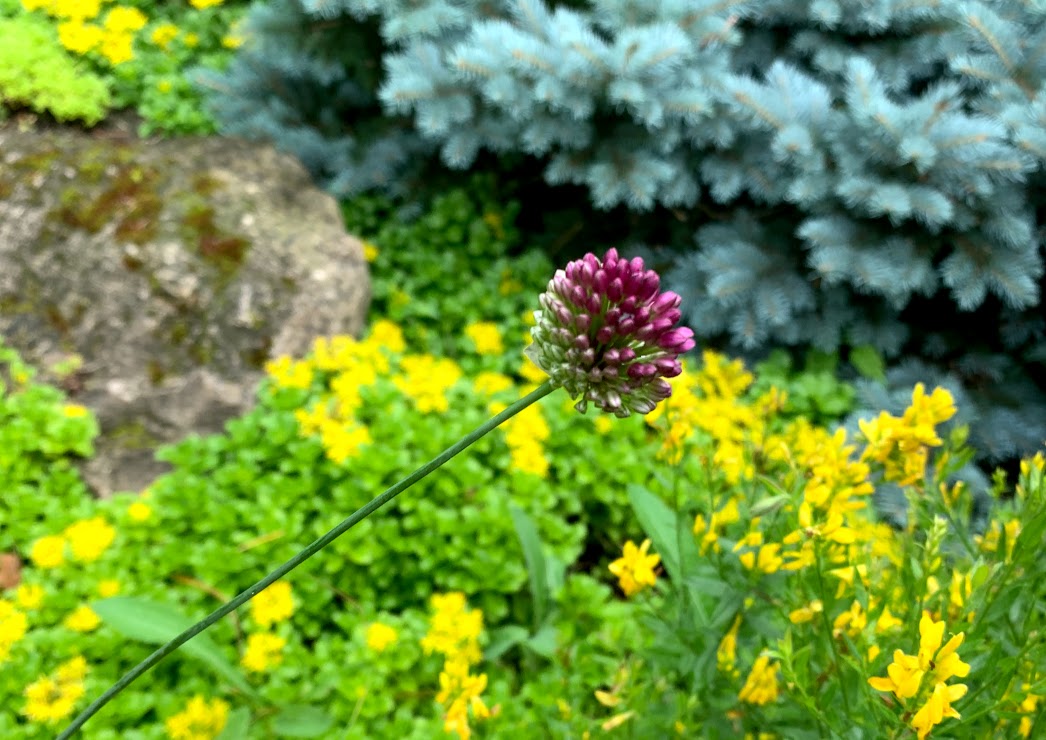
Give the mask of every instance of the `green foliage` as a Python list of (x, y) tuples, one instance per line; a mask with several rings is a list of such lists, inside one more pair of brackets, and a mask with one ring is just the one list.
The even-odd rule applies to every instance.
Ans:
[(775, 350), (762, 362), (755, 366), (756, 379), (753, 390), (758, 393), (766, 392), (772, 387), (784, 392), (786, 398), (783, 413), (792, 417), (803, 417), (818, 425), (827, 425), (838, 421), (854, 410), (856, 403), (856, 392), (853, 385), (840, 379), (838, 375), (838, 355), (813, 351), (808, 352), (802, 369), (795, 369), (791, 354), (783, 350)]
[(32, 17), (5, 18), (0, 13), (0, 113), (24, 108), (40, 113), (47, 113), (62, 121), (81, 121), (91, 126), (103, 119), (111, 104), (110, 92), (106, 80), (92, 72), (86, 64), (74, 58), (61, 47), (48, 23)]

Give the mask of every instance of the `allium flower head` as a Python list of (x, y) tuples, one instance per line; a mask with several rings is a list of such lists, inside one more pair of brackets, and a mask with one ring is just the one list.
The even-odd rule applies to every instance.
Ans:
[(620, 417), (651, 412), (658, 402), (671, 396), (671, 387), (665, 379), (681, 374), (679, 355), (695, 347), (692, 330), (675, 326), (681, 317), (679, 296), (673, 292), (660, 292), (660, 279), (655, 271), (645, 269), (642, 258), (622, 259), (612, 247), (601, 260), (591, 253), (557, 271), (539, 300), (543, 309), (535, 312), (536, 325), (530, 330), (534, 340), (525, 352), (549, 376), (555, 385), (564, 387), (577, 400), (576, 408), (584, 414), (589, 402)]

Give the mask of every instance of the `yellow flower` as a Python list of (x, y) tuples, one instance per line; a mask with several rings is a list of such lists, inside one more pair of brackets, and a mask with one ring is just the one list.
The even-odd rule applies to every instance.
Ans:
[(102, 581), (98, 585), (98, 589), (99, 595), (103, 598), (109, 598), (115, 596), (121, 592), (121, 586), (118, 580), (112, 579), (107, 579)]
[(63, 622), (64, 626), (78, 632), (90, 632), (97, 628), (101, 623), (99, 616), (89, 607), (85, 605), (81, 605), (65, 618)]
[(367, 340), (396, 354), (400, 354), (405, 351), (406, 345), (402, 330), (397, 324), (386, 319), (378, 319), (372, 325)]
[(88, 19), (94, 18), (100, 13), (100, 0), (51, 0), (49, 12), (53, 17), (82, 22)]
[(18, 586), (15, 597), (18, 604), (21, 608), (28, 610), (34, 610), (40, 606), (44, 597), (44, 590), (40, 585), (22, 583)]
[(342, 423), (326, 418), (321, 424), (321, 440), (326, 452), (326, 456), (335, 463), (341, 464), (351, 457), (359, 457), (362, 453), (363, 446), (371, 443), (369, 429), (353, 421)]
[(145, 26), (148, 19), (138, 8), (123, 6), (116, 6), (108, 12), (104, 24), (106, 30), (115, 34), (123, 34), (139, 30)]
[(776, 701), (778, 697), (778, 683), (777, 679), (778, 663), (770, 663), (770, 658), (766, 655), (761, 655), (756, 660), (738, 696), (741, 701), (752, 704), (763, 705)]
[(198, 694), (190, 699), (183, 711), (167, 719), (165, 723), (168, 735), (173, 740), (212, 740), (222, 733), (227, 721), (230, 705), (219, 699), (214, 699), (209, 702)]
[(68, 418), (82, 418), (87, 416), (89, 412), (86, 407), (76, 404), (67, 404), (63, 406), (63, 414)]
[(166, 50), (171, 42), (178, 36), (179, 30), (176, 26), (170, 23), (161, 23), (152, 30), (149, 36), (152, 43)]
[(513, 387), (513, 381), (507, 376), (503, 374), (495, 372), (481, 372), (473, 379), (473, 386), (477, 392), (487, 395), (493, 395), (502, 391)]
[(461, 592), (451, 592), (444, 594), (434, 594), (429, 601), (435, 612), (430, 619), (430, 628), (420, 643), (426, 653), (438, 652), (449, 658), (460, 658), (471, 664), (478, 663), (482, 657), (478, 641), (483, 629), (483, 611), (476, 609), (468, 610), (465, 595)]
[(619, 585), (626, 596), (632, 596), (648, 586), (655, 586), (657, 578), (654, 570), (660, 562), (660, 556), (656, 554), (648, 555), (647, 551), (651, 544), (651, 540), (647, 539), (637, 548), (633, 541), (629, 540), (624, 545), (622, 557), (614, 561), (609, 565), (609, 569), (619, 580)]
[(157, 81), (156, 86), (157, 91), (163, 94), (168, 94), (173, 88), (173, 84), (170, 80), (165, 79)]
[(465, 334), (474, 344), (477, 352), (482, 355), (492, 355), (501, 354), (504, 350), (501, 334), (496, 324), (492, 322), (475, 322), (465, 327)]
[(116, 535), (116, 530), (101, 517), (78, 521), (65, 529), (64, 535), (70, 546), (74, 560), (82, 562), (91, 562), (98, 559), (112, 543)]
[(919, 623), (920, 643), (917, 656), (908, 655), (899, 649), (895, 650), (893, 662), (887, 667), (887, 677), (869, 677), (868, 682), (876, 691), (892, 691), (902, 702), (921, 695), (926, 697), (921, 707), (911, 719), (911, 725), (917, 732), (920, 739), (925, 737), (933, 726), (939, 723), (946, 717), (958, 718), (959, 714), (951, 707), (951, 703), (964, 695), (967, 687), (961, 683), (949, 686), (944, 683), (952, 677), (963, 677), (969, 674), (970, 666), (961, 661), (956, 651), (963, 641), (964, 633), (957, 633), (941, 648), (945, 624), (941, 621), (934, 621), (928, 612), (924, 612)]
[(190, 4), (197, 9), (204, 9), (221, 4), (224, 0), (189, 0)]
[(397, 388), (414, 402), (415, 407), (422, 413), (438, 412), (443, 413), (449, 409), (449, 402), (445, 394), (462, 378), (462, 371), (452, 360), (425, 355), (411, 355), (402, 358), (400, 365), (402, 374), (395, 377), (393, 381)]
[(598, 433), (604, 435), (608, 433), (614, 425), (610, 418), (604, 415), (605, 416), (600, 416), (594, 417), (594, 425)]
[(365, 240), (361, 242), (365, 259), (369, 263), (373, 263), (377, 258), (379, 254), (379, 251), (376, 245), (369, 241)]
[(112, 66), (117, 66), (133, 59), (133, 37), (130, 32), (105, 30), (103, 34), (98, 51)]
[(0, 664), (7, 659), (11, 647), (25, 636), (28, 628), (28, 621), (24, 613), (20, 611), (9, 601), (0, 598)]
[(285, 581), (277, 581), (253, 598), (251, 602), (251, 614), (255, 622), (262, 627), (267, 627), (290, 618), (294, 612), (294, 603), (290, 584)]
[(800, 624), (811, 621), (815, 616), (823, 611), (823, 604), (821, 600), (815, 599), (805, 606), (799, 608), (790, 612), (789, 617), (790, 621), (795, 624)]
[(369, 625), (366, 630), (365, 640), (368, 648), (378, 653), (382, 652), (398, 640), (398, 633), (396, 629), (380, 622), (376, 622)]
[(72, 714), (78, 700), (84, 696), (85, 692), (83, 681), (87, 673), (87, 663), (82, 657), (78, 656), (60, 665), (53, 676), (44, 676), (24, 688), (23, 694), (27, 703), (21, 713), (31, 721), (52, 724)]
[(236, 49), (242, 46), (244, 40), (242, 37), (234, 35), (224, 35), (221, 40), (221, 44), (224, 48), (231, 49)]
[(264, 367), (265, 371), (273, 378), (277, 386), (283, 388), (295, 388), (306, 389), (310, 387), (313, 379), (313, 372), (311, 363), (304, 360), (296, 361), (286, 354), (267, 362)]
[(127, 509), (128, 515), (133, 521), (140, 522), (146, 521), (152, 517), (153, 513), (152, 507), (141, 501), (135, 501), (130, 504)]
[(833, 637), (839, 637), (844, 632), (851, 637), (855, 637), (861, 633), (867, 624), (867, 615), (860, 603), (855, 600), (852, 604), (849, 610), (843, 612), (837, 616), (833, 623)]
[(739, 671), (736, 668), (737, 635), (742, 616), (738, 615), (733, 622), (731, 627), (721, 640), (717, 649), (717, 669), (726, 675), (736, 679), (739, 675)]
[(66, 539), (58, 535), (48, 535), (40, 538), (33, 543), (30, 550), (30, 558), (37, 567), (46, 569), (60, 566), (64, 563)]
[(282, 661), (282, 651), (286, 644), (286, 640), (274, 634), (268, 633), (255, 633), (248, 636), (247, 644), (240, 664), (247, 670), (253, 672), (263, 672), (274, 666), (279, 665)]
[(469, 722), (469, 709), (477, 720), (489, 717), (490, 712), (480, 696), (487, 686), (487, 674), (471, 675), (469, 661), (461, 657), (448, 657), (439, 678), (440, 688), (436, 701), (445, 707), (444, 728), (445, 732), (454, 733), (466, 740), (472, 735)]

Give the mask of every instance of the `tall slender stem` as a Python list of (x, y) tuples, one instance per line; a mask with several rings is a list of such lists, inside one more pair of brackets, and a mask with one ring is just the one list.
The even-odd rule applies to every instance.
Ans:
[(244, 604), (266, 588), (303, 563), (372, 513), (383, 506), (412, 485), (440, 467), (505, 421), (552, 392), (555, 388), (549, 380), (530, 393), (509, 406), (411, 474), (387, 489), (283, 564), (225, 604), (160, 647), (127, 673), (79, 714), (59, 736), (58, 740), (70, 739), (89, 719), (139, 677), (181, 646)]

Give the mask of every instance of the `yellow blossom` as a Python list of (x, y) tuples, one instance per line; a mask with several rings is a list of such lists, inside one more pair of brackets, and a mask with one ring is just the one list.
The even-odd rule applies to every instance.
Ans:
[(241, 665), (250, 672), (263, 672), (282, 663), (282, 652), (286, 644), (286, 640), (278, 635), (263, 632), (250, 634), (247, 639), (247, 643), (241, 661)]
[(200, 10), (221, 4), (224, 0), (189, 0), (190, 4), (195, 8)]
[(444, 730), (449, 733), (454, 733), (464, 740), (468, 740), (472, 734), (469, 724), (469, 709), (477, 721), (490, 716), (490, 712), (480, 696), (487, 686), (487, 678), (486, 674), (472, 675), (468, 661), (459, 656), (448, 658), (439, 677), (440, 690), (435, 700), (445, 707), (444, 722)]
[(97, 628), (101, 623), (99, 616), (89, 607), (85, 605), (81, 605), (65, 618), (63, 622), (64, 626), (78, 632), (90, 632)]
[(717, 670), (732, 678), (737, 678), (739, 675), (736, 665), (737, 635), (741, 621), (741, 617), (739, 614), (734, 620), (731, 627), (721, 640), (717, 649)]
[(773, 702), (777, 700), (779, 691), (777, 677), (778, 663), (771, 663), (768, 655), (760, 655), (755, 662), (738, 696), (741, 701), (752, 704), (763, 705)]
[(37, 567), (45, 569), (58, 567), (63, 564), (65, 556), (65, 547), (66, 541), (64, 537), (56, 535), (49, 535), (37, 539), (30, 548), (30, 559)]
[(39, 607), (43, 601), (44, 595), (44, 590), (40, 585), (23, 583), (18, 586), (15, 596), (18, 606), (27, 610), (33, 610)]
[(452, 360), (425, 355), (410, 355), (402, 358), (400, 366), (403, 373), (392, 380), (398, 389), (414, 402), (415, 407), (422, 413), (438, 412), (442, 413), (448, 411), (449, 403), (446, 394), (458, 381), (462, 376), (462, 371)]
[(251, 616), (259, 626), (267, 627), (290, 618), (294, 612), (294, 602), (290, 584), (285, 581), (277, 581), (253, 598), (251, 602)]
[(63, 414), (68, 418), (82, 418), (87, 416), (89, 412), (84, 406), (76, 404), (67, 404), (63, 406)]
[(19, 610), (8, 600), (0, 599), (0, 665), (6, 660), (12, 646), (23, 638), (28, 628), (28, 621), (25, 614)]
[(657, 577), (654, 570), (660, 562), (660, 556), (656, 554), (647, 554), (651, 541), (646, 538), (638, 548), (633, 541), (629, 540), (624, 545), (622, 557), (612, 562), (609, 566), (611, 573), (618, 577), (619, 585), (626, 596), (633, 596), (644, 588), (656, 585)]
[(101, 517), (92, 517), (91, 519), (81, 520), (67, 527), (63, 534), (70, 546), (73, 559), (82, 562), (91, 562), (97, 560), (108, 548), (116, 537), (116, 530)]
[(135, 501), (130, 504), (127, 509), (128, 515), (133, 521), (139, 522), (143, 522), (148, 520), (152, 517), (153, 513), (152, 507), (141, 501)]
[(481, 372), (473, 379), (473, 386), (477, 392), (486, 395), (493, 395), (513, 387), (513, 382), (509, 377), (503, 374), (495, 372)]
[(377, 246), (371, 242), (364, 240), (362, 243), (363, 251), (365, 260), (369, 263), (373, 263), (377, 258), (379, 254), (379, 251)]
[(398, 633), (396, 629), (380, 622), (375, 622), (367, 626), (365, 638), (368, 648), (378, 653), (382, 652), (398, 640)]
[(117, 66), (133, 59), (133, 35), (129, 32), (104, 30), (98, 50), (101, 55), (113, 66)]
[(816, 599), (806, 605), (790, 612), (789, 617), (790, 621), (795, 624), (800, 624), (811, 621), (815, 616), (823, 611), (823, 604), (821, 600)]
[(125, 6), (115, 6), (108, 12), (104, 24), (106, 30), (115, 34), (122, 34), (137, 31), (144, 27), (148, 21), (146, 17), (138, 8)]
[(859, 602), (855, 600), (849, 609), (839, 614), (833, 622), (833, 637), (840, 637), (844, 632), (851, 637), (856, 637), (861, 633), (867, 624), (867, 614)]
[(267, 362), (264, 367), (265, 371), (274, 380), (277, 387), (306, 389), (310, 387), (313, 377), (312, 365), (306, 360), (295, 361), (289, 355), (283, 355)]
[(153, 28), (149, 36), (150, 41), (161, 48), (166, 50), (171, 42), (178, 36), (179, 32), (178, 27), (170, 23), (162, 23)]
[(496, 324), (492, 322), (474, 322), (465, 327), (465, 334), (474, 344), (477, 352), (482, 355), (490, 355), (501, 354), (504, 350), (500, 332)]
[(165, 723), (168, 735), (171, 740), (212, 740), (220, 735), (225, 727), (228, 718), (229, 706), (225, 701), (218, 699), (209, 701), (198, 695), (190, 699), (183, 711), (168, 718)]
[(27, 702), (21, 713), (32, 722), (52, 724), (67, 717), (74, 711), (76, 704), (85, 694), (83, 682), (87, 672), (87, 665), (83, 658), (78, 656), (60, 665), (53, 676), (44, 676), (27, 686), (22, 692)]
[(460, 658), (471, 664), (478, 663), (482, 656), (479, 647), (479, 638), (483, 628), (483, 612), (478, 609), (467, 610), (465, 594), (459, 592), (450, 592), (443, 594), (434, 594), (429, 601), (434, 611), (430, 619), (430, 629), (420, 642), (426, 654), (437, 652), (449, 658)]
[(103, 598), (109, 598), (115, 596), (121, 592), (121, 586), (118, 580), (112, 579), (105, 579), (98, 583), (98, 593)]
[(221, 45), (227, 49), (236, 49), (243, 45), (244, 39), (239, 36), (230, 34), (228, 35), (224, 35), (221, 39)]

